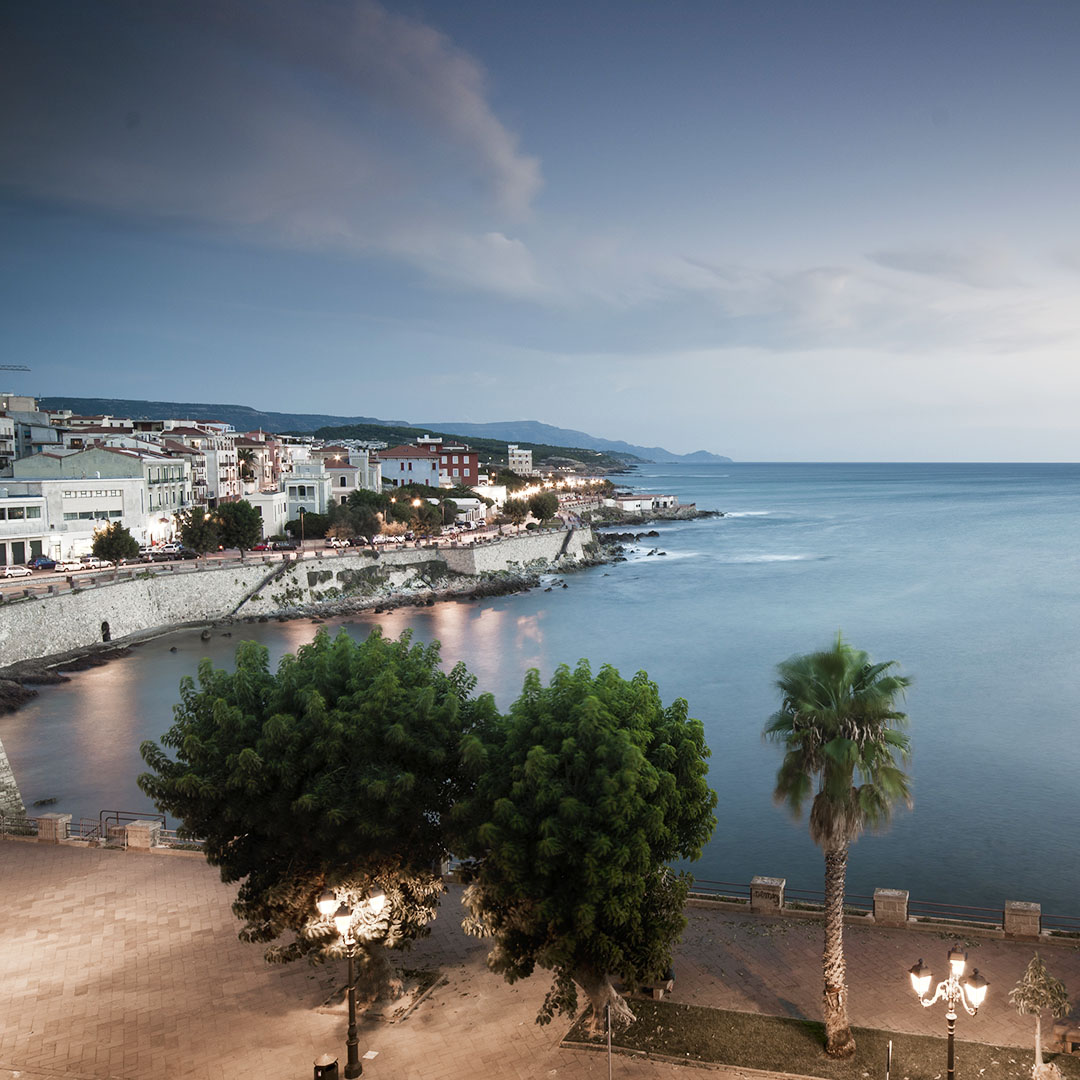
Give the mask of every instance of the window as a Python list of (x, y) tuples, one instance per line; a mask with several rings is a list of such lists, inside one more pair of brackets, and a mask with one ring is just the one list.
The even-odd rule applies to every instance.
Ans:
[(458, 477), (459, 475), (459, 469), (455, 468), (451, 471), (454, 477)]
[(347, 486), (347, 481), (346, 476), (342, 475), (339, 482), (339, 486), (343, 488)]
[[(459, 459), (458, 455), (453, 455), (452, 458), (452, 462), (453, 464), (457, 464), (459, 460)], [(455, 474), (456, 476), (456, 472), (455, 470)]]
[(26, 507), (8, 507), (8, 520), (23, 520), (26, 516)]

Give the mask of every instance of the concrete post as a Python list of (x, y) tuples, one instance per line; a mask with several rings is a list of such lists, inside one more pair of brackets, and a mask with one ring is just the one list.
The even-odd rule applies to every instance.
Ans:
[(154, 820), (137, 820), (127, 824), (125, 829), (126, 845), (129, 849), (143, 849), (147, 850), (158, 845), (160, 837), (161, 822)]
[(1012, 901), (1007, 901), (1004, 910), (1004, 932), (1007, 937), (1026, 938), (1038, 938), (1041, 931), (1041, 904), (1035, 903)]
[(753, 913), (778, 913), (784, 909), (784, 892), (786, 885), (786, 879), (760, 876), (755, 876), (750, 880), (751, 898), (750, 906)]
[(873, 911), (875, 923), (885, 926), (901, 926), (906, 925), (908, 918), (909, 891), (905, 890), (899, 890), (878, 888), (874, 890), (873, 905)]
[(39, 816), (37, 820), (37, 842), (57, 844), (69, 838), (72, 814), (46, 813)]

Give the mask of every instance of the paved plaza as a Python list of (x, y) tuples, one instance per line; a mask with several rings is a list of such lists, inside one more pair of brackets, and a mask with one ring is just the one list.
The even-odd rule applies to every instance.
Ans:
[[(314, 1058), (329, 1051), (345, 1060), (345, 1014), (341, 1004), (324, 1006), (342, 982), (345, 966), (267, 965), (260, 947), (240, 943), (230, 905), (234, 892), (200, 856), (113, 851), (0, 839), (0, 1080), (112, 1080), (187, 1080), (308, 1080)], [(445, 980), (403, 1022), (362, 1021), (359, 1050), (377, 1054), (363, 1065), (371, 1080), (460, 1080), (482, 1078), (603, 1078), (608, 1072), (604, 1054), (559, 1047), (570, 1023), (564, 1018), (542, 1028), (533, 1021), (549, 983), (546, 972), (510, 987), (485, 969), (485, 943), (463, 937), (458, 924), (459, 890), (452, 886), (430, 936), (407, 955), (407, 967), (440, 969)], [(819, 1018), (821, 922), (752, 916), (695, 906), (676, 960), (675, 1001), (785, 1016)], [(852, 1023), (914, 1033), (943, 1034), (944, 1010), (919, 1008), (910, 990), (906, 970), (922, 956), (940, 978), (951, 939), (939, 932), (848, 927), (847, 933)], [(968, 936), (971, 961), (990, 981), (990, 995), (979, 1016), (959, 1019), (958, 1037), (1019, 1046), (1030, 1055), (1033, 1024), (1009, 1008), (1006, 996), (1032, 955), (1034, 945)], [(631, 1080), (699, 1076), (683, 1067), (619, 1055), (612, 1075)], [(1080, 946), (1040, 946), (1050, 971), (1080, 993)]]

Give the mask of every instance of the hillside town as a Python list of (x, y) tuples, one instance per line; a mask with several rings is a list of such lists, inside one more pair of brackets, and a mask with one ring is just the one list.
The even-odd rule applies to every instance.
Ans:
[[(239, 432), (228, 424), (183, 418), (151, 420), (106, 415), (78, 416), (67, 410), (42, 410), (34, 397), (0, 393), (0, 570), (8, 577), (19, 567), (42, 569), (89, 557), (98, 531), (119, 524), (147, 553), (177, 547), (183, 522), (195, 507), (208, 514), (227, 504), (246, 500), (260, 516), (262, 540), (288, 542), (303, 539), (303, 521), (325, 521), (359, 491), (390, 496), (407, 487), (414, 507), (424, 501), (441, 506), (447, 490), (453, 492), (453, 517), (438, 524), (451, 532), (479, 529), (503, 518), (508, 502), (520, 504), (546, 489), (558, 497), (558, 516), (569, 522), (606, 504), (617, 509), (669, 508), (678, 502), (671, 496), (615, 494), (610, 483), (564, 470), (543, 476), (533, 463), (531, 450), (508, 444), (505, 461), (481, 461), (479, 453), (465, 444), (427, 434), (404, 446), (344, 439), (329, 443), (317, 438), (259, 431)], [(416, 498), (417, 489), (431, 489), (433, 497)], [(308, 540), (327, 530), (309, 532)]]

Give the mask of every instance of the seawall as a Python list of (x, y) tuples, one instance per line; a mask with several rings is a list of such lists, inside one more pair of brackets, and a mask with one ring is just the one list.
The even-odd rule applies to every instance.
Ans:
[(569, 568), (581, 563), (593, 538), (590, 528), (529, 533), (477, 545), (402, 548), (374, 554), (364, 549), (346, 549), (341, 553), (326, 551), (301, 560), (259, 559), (188, 569), (123, 570), (89, 579), (74, 578), (75, 588), (52, 595), (28, 597), (4, 603), (0, 613), (0, 668), (25, 660), (41, 660), (101, 643), (107, 634), (112, 643), (185, 624), (215, 621), (230, 616), (269, 616), (304, 605), (383, 597), (393, 591), (431, 590), (454, 584), (461, 586), (498, 574), (535, 568)]

